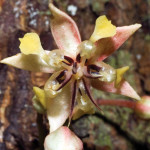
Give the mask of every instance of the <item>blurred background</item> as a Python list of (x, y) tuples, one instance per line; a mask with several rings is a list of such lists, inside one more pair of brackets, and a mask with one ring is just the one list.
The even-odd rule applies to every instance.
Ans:
[[(55, 0), (54, 4), (60, 9), (66, 12), (74, 19), (78, 26), (83, 41), (89, 38), (93, 31), (96, 18), (101, 15), (105, 15), (112, 20), (112, 23), (117, 26), (122, 26), (137, 23), (142, 24), (142, 28), (137, 31), (119, 50), (105, 61), (116, 68), (126, 66), (130, 66), (130, 70), (126, 74), (126, 78), (129, 82), (136, 90), (140, 96), (146, 95), (150, 95), (150, 0)], [(33, 96), (32, 86), (42, 87), (50, 74), (34, 73), (17, 69), (0, 63), (0, 150), (34, 150), (38, 149), (40, 145), (38, 136), (41, 131), (38, 130), (37, 122), (42, 122), (42, 118), (33, 108), (31, 100)], [(84, 150), (150, 150), (150, 121), (140, 119), (131, 109), (111, 106), (101, 106), (105, 114), (103, 115), (97, 112), (93, 115), (86, 115), (72, 123), (72, 130), (84, 141)], [(43, 48), (49, 50), (56, 49), (56, 45), (54, 41), (49, 27), (50, 23), (49, 19), (51, 14), (48, 8), (48, 0), (0, 0), (0, 60), (6, 57), (19, 53), (19, 42), (18, 38), (23, 37), (24, 34), (28, 32), (37, 32), (40, 36)], [(123, 99), (130, 100), (129, 98), (97, 91), (94, 89), (95, 99), (99, 98), (108, 99)]]

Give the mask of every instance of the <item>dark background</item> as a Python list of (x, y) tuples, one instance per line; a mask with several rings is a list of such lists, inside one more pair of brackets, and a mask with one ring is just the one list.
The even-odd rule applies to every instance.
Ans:
[[(89, 38), (93, 31), (96, 18), (101, 15), (107, 15), (114, 25), (119, 26), (128, 25), (136, 23), (142, 23), (142, 28), (135, 33), (119, 50), (105, 61), (116, 68), (128, 65), (130, 66), (130, 70), (126, 73), (126, 78), (141, 96), (146, 95), (150, 95), (150, 0), (55, 0), (55, 5), (62, 10), (68, 13), (76, 22), (79, 28), (81, 35), (83, 41)], [(0, 150), (33, 150), (39, 148), (39, 142), (38, 135), (37, 118), (41, 119), (33, 108), (31, 100), (33, 96), (32, 86), (43, 86), (50, 74), (37, 73), (33, 73), (14, 68), (0, 63)], [(72, 128), (77, 135), (83, 140), (85, 150), (150, 150), (150, 121), (143, 120), (137, 117), (133, 111), (127, 108), (112, 107), (106, 106), (103, 109), (106, 115), (101, 115), (98, 111), (95, 115), (89, 116), (84, 116), (80, 119), (72, 123)], [(50, 13), (48, 7), (48, 0), (0, 0), (0, 60), (6, 57), (19, 53), (19, 42), (18, 38), (22, 37), (27, 32), (37, 32), (40, 36), (44, 50), (45, 49), (51, 50), (56, 48), (49, 26), (50, 21), (49, 19)], [(124, 97), (99, 92), (95, 90), (95, 98), (114, 99), (129, 99)], [(73, 17), (71, 11), (69, 11), (70, 5), (73, 5), (77, 10)]]

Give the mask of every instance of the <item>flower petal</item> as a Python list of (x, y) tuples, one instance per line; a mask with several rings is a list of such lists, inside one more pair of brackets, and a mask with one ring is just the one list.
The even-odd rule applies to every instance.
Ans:
[(46, 137), (45, 139), (44, 146), (45, 150), (83, 150), (83, 144), (81, 140), (67, 127), (63, 126), (64, 127), (61, 127), (54, 132), (53, 132)]
[(97, 50), (96, 49), (95, 57), (92, 58), (92, 60), (98, 59), (100, 61), (104, 60), (106, 58), (118, 49), (132, 34), (142, 26), (139, 24), (134, 24), (134, 25), (119, 27), (117, 27), (117, 32), (113, 37), (109, 38), (102, 39), (96, 42)]
[(81, 80), (78, 84), (79, 92), (77, 94), (77, 104), (74, 109), (73, 112), (73, 120), (75, 120), (79, 118), (85, 114), (93, 114), (95, 112), (94, 107), (94, 106), (91, 101), (86, 92), (85, 93), (85, 88), (83, 83)]
[(56, 43), (60, 50), (61, 49), (62, 49), (66, 51), (66, 55), (70, 56), (69, 55), (71, 54), (74, 58), (77, 54), (77, 47), (81, 41), (80, 35), (77, 27), (75, 22), (65, 13), (58, 9), (57, 9), (51, 2), (49, 6), (52, 14), (51, 21), (51, 25), (50, 23), (52, 33), (54, 37)]
[(93, 33), (90, 38), (90, 41), (95, 42), (103, 38), (110, 37), (114, 36), (116, 33), (116, 27), (110, 23), (112, 22), (110, 20), (109, 22), (107, 18), (104, 14), (102, 17), (101, 15), (98, 19), (97, 17), (96, 24), (96, 25)]
[(97, 78), (96, 80), (92, 80), (91, 83), (94, 88), (107, 92), (119, 94), (123, 95), (139, 100), (141, 99), (137, 93), (135, 91), (130, 85), (127, 81), (123, 80), (120, 84), (121, 85), (117, 88), (115, 87), (115, 83), (113, 82), (114, 83), (110, 83), (99, 81)]
[(40, 39), (38, 35), (39, 34), (33, 33), (28, 33), (24, 35), (24, 37), (19, 39), (20, 41), (20, 49), (22, 53), (27, 55), (30, 54), (39, 54), (43, 52), (44, 51), (41, 45)]
[(47, 99), (47, 114), (50, 126), (50, 132), (52, 132), (56, 130), (63, 125), (68, 117), (69, 117), (70, 111), (71, 107), (70, 109), (71, 94), (70, 85), (69, 87), (70, 83), (69, 85), (65, 86), (62, 90), (56, 97), (52, 99), (52, 98)]
[(31, 71), (40, 72), (51, 73), (55, 70), (51, 68), (50, 67), (40, 56), (39, 56), (35, 54), (31, 54), (27, 55), (20, 53), (18, 53), (18, 54), (11, 57), (6, 58), (0, 61), (0, 63), (3, 63), (17, 68)]

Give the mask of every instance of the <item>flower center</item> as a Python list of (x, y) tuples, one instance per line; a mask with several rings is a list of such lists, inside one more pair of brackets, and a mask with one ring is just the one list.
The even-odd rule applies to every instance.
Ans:
[[(77, 48), (79, 53), (74, 60), (71, 57), (67, 56), (63, 56), (63, 54), (58, 55), (55, 55), (55, 53), (59, 53), (57, 50), (54, 54), (53, 52), (52, 58), (54, 58), (56, 56), (57, 60), (53, 59), (50, 61), (52, 65), (54, 64), (57, 68), (57, 66), (61, 66), (61, 70), (54, 73), (50, 78), (48, 84), (46, 84), (45, 88), (51, 91), (50, 97), (51, 96), (52, 97), (56, 95), (70, 80), (74, 83), (74, 86), (75, 88), (80, 81), (85, 81), (86, 78), (98, 79), (102, 81), (109, 82), (111, 82), (115, 80), (116, 76), (116, 70), (102, 62), (96, 62), (91, 64), (88, 60), (94, 55), (95, 51), (95, 45), (90, 41), (84, 41)], [(86, 83), (84, 82), (83, 82), (85, 87), (86, 87)], [(85, 88), (87, 92), (89, 90)]]

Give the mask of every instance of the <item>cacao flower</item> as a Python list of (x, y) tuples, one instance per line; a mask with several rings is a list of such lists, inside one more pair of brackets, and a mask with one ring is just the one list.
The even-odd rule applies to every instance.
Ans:
[(117, 27), (113, 25), (105, 16), (101, 16), (97, 19), (94, 31), (89, 40), (81, 41), (80, 33), (76, 24), (67, 14), (58, 9), (51, 3), (50, 3), (49, 7), (52, 15), (51, 18), (50, 23), (52, 34), (58, 47), (59, 48), (51, 51), (44, 50), (41, 45), (39, 37), (36, 33), (29, 33), (25, 34), (23, 38), (20, 38), (20, 49), (21, 53), (17, 54), (14, 56), (3, 59), (1, 63), (7, 64), (25, 70), (43, 72), (51, 74), (43, 89), (37, 88), (39, 87), (34, 87), (34, 90), (36, 98), (35, 99), (39, 101), (41, 105), (46, 111), (50, 126), (50, 132), (57, 131), (65, 122), (69, 117), (70, 121), (73, 115), (74, 120), (79, 117), (85, 113), (94, 113), (94, 105), (99, 109), (100, 109), (94, 100), (91, 90), (92, 87), (103, 91), (124, 95), (130, 97), (134, 99), (140, 100), (140, 98), (133, 88), (130, 85), (123, 77), (123, 75), (128, 69), (128, 67), (124, 67), (119, 69), (115, 69), (102, 61), (105, 59), (118, 49), (133, 33), (141, 27), (141, 24), (136, 24), (127, 26)]

